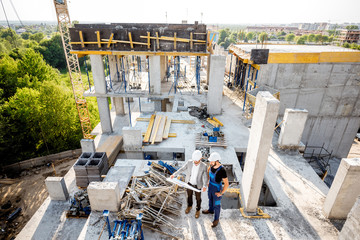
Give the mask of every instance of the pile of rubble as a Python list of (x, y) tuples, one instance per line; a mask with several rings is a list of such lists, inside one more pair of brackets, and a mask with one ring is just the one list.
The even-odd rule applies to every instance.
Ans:
[(123, 198), (121, 204), (121, 210), (118, 215), (119, 220), (120, 219), (136, 218), (139, 213), (143, 213), (143, 217), (142, 220), (143, 226), (173, 238), (177, 239), (178, 238), (166, 232), (165, 228), (173, 233), (181, 229), (176, 226), (174, 216), (180, 216), (180, 211), (182, 203), (180, 196), (180, 192), (177, 186), (172, 183), (167, 181), (166, 178), (170, 176), (171, 172), (169, 167), (165, 167), (152, 161), (149, 172), (145, 175), (140, 177), (133, 177), (127, 189), (126, 194)]

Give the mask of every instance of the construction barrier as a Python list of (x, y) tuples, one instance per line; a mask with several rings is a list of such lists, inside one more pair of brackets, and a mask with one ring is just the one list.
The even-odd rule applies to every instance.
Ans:
[(41, 157), (34, 158), (32, 159), (26, 160), (3, 167), (4, 172), (5, 171), (16, 171), (14, 172), (21, 171), (27, 169), (44, 165), (48, 163), (50, 163), (56, 160), (60, 160), (66, 158), (78, 158), (82, 152), (82, 150), (80, 149), (76, 149), (74, 150), (70, 150), (58, 153), (45, 156)]

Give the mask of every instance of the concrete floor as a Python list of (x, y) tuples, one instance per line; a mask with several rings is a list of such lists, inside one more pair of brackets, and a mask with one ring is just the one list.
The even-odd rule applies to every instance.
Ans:
[[(337, 239), (338, 231), (335, 227), (322, 213), (322, 208), (328, 188), (302, 156), (298, 154), (291, 155), (277, 149), (276, 144), (278, 135), (274, 134), (273, 145), (270, 151), (264, 179), (277, 203), (277, 207), (262, 207), (262, 210), (270, 215), (272, 219), (248, 219), (243, 217), (238, 209), (222, 209), (219, 226), (215, 229), (211, 228), (212, 216), (201, 215), (199, 219), (195, 219), (194, 210), (187, 215), (183, 211), (181, 216), (176, 223), (180, 230), (172, 233), (183, 239), (291, 239)], [(88, 219), (65, 219), (65, 212), (69, 206), (69, 202), (51, 201), (48, 197), (39, 209), (17, 237), (17, 239), (98, 239), (100, 233), (104, 223), (101, 212), (92, 212)], [(225, 134), (228, 144), (228, 148), (212, 148), (211, 151), (217, 151), (222, 155), (222, 164), (232, 164), (235, 177), (241, 183), (242, 173), (236, 152), (246, 151), (249, 134), (249, 129), (243, 125), (245, 121), (239, 106), (224, 95), (223, 100), (223, 114), (216, 117), (225, 124), (222, 130)], [(195, 134), (205, 129), (200, 126), (204, 124), (186, 112), (168, 112), (163, 114), (178, 119), (194, 119), (196, 124), (171, 124), (170, 132), (177, 133), (177, 137), (166, 140), (159, 144), (144, 146), (144, 151), (159, 151), (163, 152), (184, 151), (185, 159), (189, 159), (194, 148)], [(122, 160), (117, 161), (116, 166), (127, 165), (136, 166), (135, 174), (140, 174), (146, 167), (146, 160)], [(121, 134), (122, 126), (129, 126), (128, 115), (117, 117), (112, 113), (114, 134)], [(70, 194), (74, 194), (78, 190), (75, 185), (74, 172), (72, 168), (64, 177)], [(184, 96), (185, 106), (198, 105), (206, 99), (205, 95)], [(133, 112), (133, 125), (146, 131), (147, 122), (134, 122), (135, 116), (149, 117), (149, 114)], [(158, 234), (145, 229), (145, 239), (169, 239)], [(95, 141), (97, 146), (109, 136), (102, 134), (99, 126), (93, 130), (99, 133)], [(207, 209), (207, 194), (202, 192), (202, 208)], [(100, 239), (107, 239), (106, 229)], [(131, 106), (136, 110), (136, 101)], [(181, 209), (185, 210), (186, 204)], [(113, 214), (111, 219), (116, 219)]]

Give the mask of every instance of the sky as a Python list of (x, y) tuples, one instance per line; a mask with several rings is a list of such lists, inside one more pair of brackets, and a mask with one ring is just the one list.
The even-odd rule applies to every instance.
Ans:
[[(102, 23), (181, 23), (181, 20), (188, 20), (188, 24), (196, 21), (208, 24), (214, 23), (223, 24), (255, 24), (300, 23), (304, 22), (308, 23), (319, 22), (342, 23), (346, 22), (353, 23), (360, 23), (360, 0), (303, 0), (299, 1), (289, 0), (263, 0), (249, 1), (237, 0), (219, 1), (185, 0), (177, 1), (165, 0), (71, 0), (68, 3), (70, 16), (71, 20), (77, 20), (81, 23), (93, 22)], [(56, 17), (53, 2), (53, 0), (1, 0), (3, 3), (9, 20), (18, 20), (10, 2), (12, 1), (19, 16), (22, 21), (56, 21)], [(5, 20), (4, 12), (0, 8), (0, 22)]]

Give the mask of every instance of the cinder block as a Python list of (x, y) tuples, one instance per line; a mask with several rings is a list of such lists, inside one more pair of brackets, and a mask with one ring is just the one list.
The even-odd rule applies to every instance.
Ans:
[(91, 182), (88, 187), (87, 190), (91, 207), (92, 211), (102, 211), (106, 209), (106, 210), (113, 211), (117, 211), (119, 210), (120, 202), (120, 192), (118, 182)]
[(94, 141), (93, 139), (81, 139), (80, 144), (81, 142), (81, 148), (83, 153), (86, 152), (95, 152), (96, 150), (95, 146)]
[(88, 176), (76, 176), (75, 181), (76, 179), (76, 185), (79, 187), (87, 187), (89, 183)]
[(93, 154), (94, 153), (88, 152), (83, 152), (73, 167), (75, 172), (76, 177), (77, 176), (87, 176), (86, 166), (88, 162)]
[(58, 200), (65, 201), (67, 200), (69, 196), (65, 182), (63, 177), (47, 177), (45, 181), (46, 186), (51, 200)]

